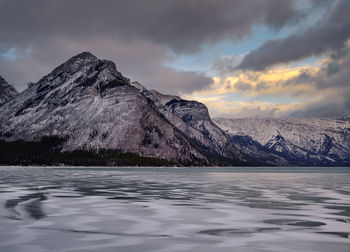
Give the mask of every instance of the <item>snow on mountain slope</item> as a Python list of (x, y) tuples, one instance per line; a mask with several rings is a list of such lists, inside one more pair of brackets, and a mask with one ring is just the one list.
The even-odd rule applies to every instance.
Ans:
[(143, 95), (154, 102), (162, 114), (175, 126), (186, 135), (204, 147), (209, 152), (217, 156), (221, 156), (228, 159), (237, 160), (237, 164), (240, 163), (247, 162), (247, 158), (232, 144), (228, 136), (216, 125), (212, 121), (209, 115), (207, 107), (202, 103), (195, 101), (190, 101), (184, 100), (177, 96), (164, 95), (154, 90), (149, 90), (137, 82), (133, 82), (132, 85), (139, 89)]
[(11, 99), (18, 94), (18, 93), (15, 88), (8, 84), (5, 79), (1, 76), (0, 77), (0, 105), (6, 102)]
[(99, 59), (86, 51), (70, 59), (37, 82), (30, 84), (26, 90), (18, 94), (0, 77), (0, 84), (8, 90), (6, 101), (0, 107), (0, 140), (11, 141), (17, 140), (38, 141), (44, 136), (56, 136), (66, 140), (61, 149), (69, 151), (82, 149), (97, 152), (102, 149), (117, 150), (136, 153), (142, 156), (161, 158), (189, 165), (245, 165), (250, 164), (273, 165), (350, 165), (350, 120), (295, 119), (211, 119), (205, 105), (199, 102), (184, 100), (177, 96), (164, 95), (154, 90), (149, 90), (136, 82), (132, 83), (119, 72), (113, 62)]
[(249, 136), (269, 150), (281, 154), (299, 164), (307, 164), (309, 160), (311, 164), (337, 164), (348, 163), (350, 160), (350, 122), (342, 120), (311, 119), (293, 119), (256, 118), (236, 119), (230, 119), (218, 118), (213, 121), (226, 132), (234, 136), (238, 135), (245, 136)]
[(82, 149), (86, 150), (115, 149), (136, 153), (142, 156), (156, 157), (183, 163), (198, 164), (208, 164), (208, 160), (196, 146), (192, 144), (184, 134), (166, 120), (158, 110), (154, 103), (141, 94), (138, 89), (130, 85), (129, 80), (121, 75), (117, 70), (113, 62), (99, 59), (89, 53), (85, 52), (75, 56), (55, 69), (36, 83), (31, 85), (20, 94), (0, 107), (0, 138), (9, 141), (21, 139), (29, 141), (37, 140), (44, 136), (56, 136), (68, 139), (63, 145), (63, 150)]

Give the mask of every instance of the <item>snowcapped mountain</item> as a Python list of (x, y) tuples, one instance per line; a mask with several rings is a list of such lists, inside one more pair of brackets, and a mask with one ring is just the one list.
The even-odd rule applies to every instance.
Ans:
[[(54, 136), (65, 140), (62, 146), (62, 151), (86, 150), (98, 152), (100, 150), (118, 150), (135, 153), (141, 156), (160, 158), (184, 164), (199, 165), (218, 165), (222, 163), (216, 155), (225, 154), (224, 150), (219, 149), (215, 152), (210, 148), (202, 147), (214, 145), (209, 142), (210, 136), (204, 137), (202, 133), (189, 125), (193, 123), (197, 128), (202, 124), (207, 124), (210, 119), (206, 107), (202, 104), (184, 101), (177, 97), (165, 96), (154, 92), (158, 99), (150, 99), (146, 90), (142, 92), (118, 71), (113, 62), (98, 59), (90, 53), (85, 52), (71, 58), (34, 84), (29, 85), (27, 89), (0, 107), (0, 139), (8, 142), (17, 140), (32, 141), (38, 141), (45, 136)], [(223, 158), (227, 158), (227, 164), (242, 164), (246, 161), (243, 156), (238, 150), (231, 146), (233, 152)], [(182, 103), (177, 105), (175, 101), (189, 103), (186, 109), (193, 109), (191, 118), (190, 111), (182, 116), (176, 114), (181, 112)], [(225, 141), (225, 135), (217, 126), (211, 123), (208, 127), (214, 127)], [(207, 121), (194, 117), (199, 109)], [(159, 104), (167, 104), (171, 98), (172, 103), (163, 107)], [(174, 111), (166, 113), (168, 107)], [(194, 134), (184, 134), (188, 131)], [(218, 133), (214, 131), (211, 135)]]
[[(228, 135), (220, 129), (217, 125), (213, 123), (209, 115), (207, 107), (201, 102), (184, 100), (177, 96), (164, 95), (154, 90), (149, 90), (144, 87), (138, 82), (133, 82), (131, 85), (135, 86), (144, 96), (153, 101), (165, 118), (179, 129), (183, 133), (205, 149), (209, 153), (214, 154), (215, 158), (233, 159), (243, 163), (248, 161), (246, 157), (233, 145)], [(228, 163), (233, 162), (228, 160)]]
[(5, 79), (1, 76), (0, 77), (0, 105), (6, 102), (11, 99), (18, 94), (18, 93), (15, 88), (11, 86), (11, 85), (7, 83)]
[(350, 122), (343, 120), (309, 119), (284, 119), (262, 118), (230, 119), (218, 118), (213, 120), (215, 123), (234, 138), (247, 136), (260, 145), (266, 150), (287, 160), (289, 164), (302, 165), (346, 165), (350, 164)]
[[(73, 57), (55, 69), (36, 83), (31, 83), (26, 90), (19, 94), (0, 76), (0, 150), (0, 161), (16, 159), (16, 150), (27, 150), (25, 143), (30, 143), (37, 148), (46, 148), (47, 144), (55, 143), (54, 148), (46, 151), (56, 162), (60, 162), (62, 156), (56, 152), (63, 153), (64, 160), (77, 150), (78, 159), (83, 160), (78, 151), (84, 151), (93, 156), (92, 163), (102, 155), (105, 160), (111, 157), (116, 161), (115, 153), (133, 153), (143, 157), (150, 157), (186, 165), (350, 165), (350, 120), (290, 119), (211, 119), (206, 106), (200, 102), (184, 100), (177, 96), (167, 95), (146, 88), (137, 82), (131, 82), (117, 70), (113, 62), (99, 59), (90, 53), (84, 52)], [(8, 157), (3, 152), (12, 143), (12, 157)], [(45, 164), (47, 156), (39, 162)], [(29, 163), (39, 159), (34, 156)], [(41, 143), (39, 146), (32, 143)]]

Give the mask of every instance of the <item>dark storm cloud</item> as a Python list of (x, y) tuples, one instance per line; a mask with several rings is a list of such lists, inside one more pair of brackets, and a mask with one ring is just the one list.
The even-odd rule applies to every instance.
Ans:
[(64, 39), (52, 39), (40, 44), (40, 50), (34, 50), (29, 57), (12, 60), (6, 60), (0, 57), (0, 70), (4, 77), (12, 83), (20, 91), (24, 89), (26, 83), (31, 81), (35, 82), (40, 79), (43, 75), (47, 74), (60, 64), (79, 52), (89, 50), (95, 55), (103, 59), (113, 60), (116, 63), (118, 71), (122, 72), (127, 77), (138, 81), (149, 88), (155, 89), (163, 93), (178, 94), (195, 90), (200, 90), (208, 86), (212, 83), (212, 79), (196, 72), (187, 71), (179, 71), (163, 66), (163, 62), (168, 59), (165, 48), (147, 42), (137, 41), (128, 43), (117, 40), (110, 40), (101, 38), (89, 39), (81, 42)]
[(298, 60), (332, 51), (341, 50), (344, 46), (345, 42), (350, 38), (350, 1), (346, 0), (341, 0), (339, 1), (334, 1), (328, 5), (328, 12), (326, 17), (314, 26), (307, 29), (303, 32), (294, 34), (286, 38), (268, 41), (257, 49), (250, 52), (243, 60), (237, 68), (240, 69), (259, 70), (263, 70), (271, 66), (282, 63), (286, 63)]
[[(81, 51), (90, 51), (100, 58), (110, 59), (116, 62), (122, 73), (134, 80), (139, 81), (148, 87), (171, 93), (180, 93), (203, 89), (211, 84), (212, 80), (204, 75), (189, 71), (177, 71), (170, 68), (164, 67), (164, 63), (173, 60), (169, 55), (169, 48), (176, 53), (191, 53), (200, 49), (202, 45), (218, 42), (224, 39), (237, 40), (244, 38), (250, 35), (252, 27), (257, 24), (266, 24), (274, 29), (278, 29), (299, 19), (302, 15), (296, 6), (296, 0), (281, 1), (277, 0), (264, 0), (254, 1), (238, 0), (234, 1), (228, 0), (217, 1), (209, 0), (153, 0), (141, 1), (119, 0), (78, 0), (72, 1), (64, 0), (56, 1), (38, 0), (32, 1), (0, 0), (0, 53), (6, 52), (10, 49), (16, 52), (18, 57), (14, 60), (9, 60), (0, 56), (0, 73), (22, 90), (25, 82), (37, 80), (56, 66)], [(275, 10), (274, 6), (278, 6), (278, 14)], [(28, 49), (30, 53), (24, 53)]]
[(264, 0), (254, 1), (238, 0), (234, 1), (228, 0), (215, 1), (211, 0), (153, 0), (141, 1), (119, 0), (74, 0), (48, 1), (44, 0), (28, 1), (6, 0), (0, 0), (0, 35), (3, 51), (5, 47), (20, 46), (27, 46), (47, 37), (57, 36), (69, 37), (82, 40), (94, 36), (105, 36), (111, 38), (115, 36), (126, 39), (144, 39), (165, 45), (178, 52), (188, 52), (198, 49), (204, 43), (216, 42), (223, 39), (229, 39), (238, 40), (250, 34), (252, 26), (256, 24), (266, 24), (277, 29), (299, 18), (301, 14), (296, 7), (296, 0)]

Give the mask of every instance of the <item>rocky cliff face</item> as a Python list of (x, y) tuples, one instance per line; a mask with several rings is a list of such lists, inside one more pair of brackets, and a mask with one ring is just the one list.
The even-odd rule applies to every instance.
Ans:
[(213, 121), (232, 137), (243, 136), (248, 136), (253, 140), (263, 146), (264, 150), (279, 156), (287, 160), (289, 164), (302, 165), (346, 165), (350, 164), (350, 122), (345, 120), (306, 119), (283, 119), (261, 118), (233, 119), (228, 119), (218, 118)]
[(37, 141), (45, 136), (54, 136), (65, 140), (62, 146), (62, 151), (85, 150), (98, 152), (100, 150), (118, 150), (135, 153), (141, 156), (160, 158), (188, 165), (201, 165), (246, 164), (246, 159), (230, 142), (223, 131), (211, 122), (207, 109), (203, 104), (191, 101), (183, 101), (179, 97), (163, 95), (155, 91), (149, 91), (137, 83), (133, 84), (119, 72), (113, 62), (98, 59), (87, 51), (70, 59), (45, 76), (36, 83), (29, 85), (27, 89), (0, 107), (0, 139), (8, 142), (17, 140), (32, 141)]
[(81, 53), (55, 69), (36, 83), (4, 105), (0, 109), (0, 120), (1, 138), (7, 141), (22, 139), (28, 141), (37, 140), (44, 136), (55, 136), (67, 139), (63, 146), (63, 150), (70, 150), (81, 149), (85, 150), (114, 149), (136, 153), (142, 156), (162, 158), (186, 164), (201, 165), (208, 165), (209, 161), (193, 143), (180, 131), (170, 123), (164, 117), (158, 110), (155, 104), (140, 93), (116, 68), (113, 62), (98, 59), (90, 53)]
[(0, 77), (0, 105), (6, 102), (16, 96), (18, 93), (15, 88), (11, 86), (11, 85), (7, 83), (5, 79), (1, 76)]
[(200, 146), (215, 159), (220, 159), (228, 164), (255, 164), (255, 161), (250, 160), (237, 149), (232, 143), (229, 136), (224, 132), (214, 123), (212, 121), (209, 115), (207, 107), (202, 103), (195, 101), (188, 101), (176, 96), (164, 95), (154, 90), (148, 90), (139, 83), (133, 81), (132, 85), (139, 89), (140, 92), (154, 103), (162, 114), (175, 126), (182, 132)]
[[(350, 165), (350, 122), (346, 120), (295, 119), (211, 119), (205, 105), (195, 101), (184, 100), (177, 96), (165, 95), (153, 90), (149, 90), (136, 81), (132, 83), (119, 72), (113, 62), (99, 59), (87, 51), (71, 58), (35, 83), (30, 84), (26, 90), (19, 94), (0, 77), (0, 96), (3, 102), (0, 108), (0, 144), (5, 151), (7, 142), (11, 142), (16, 154), (16, 148), (26, 149), (17, 140), (34, 143), (48, 136), (58, 137), (60, 145), (59, 150), (65, 153), (80, 150), (92, 152), (94, 158), (101, 153), (115, 159), (113, 150), (134, 153), (144, 157), (152, 157), (186, 165), (342, 165)], [(58, 142), (47, 138), (40, 148), (47, 142)], [(50, 156), (57, 160), (56, 152)], [(45, 159), (41, 159), (40, 163), (45, 163)]]

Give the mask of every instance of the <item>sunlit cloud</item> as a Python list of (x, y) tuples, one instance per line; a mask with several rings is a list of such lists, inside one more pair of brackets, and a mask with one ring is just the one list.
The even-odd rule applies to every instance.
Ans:
[[(319, 59), (315, 62), (297, 66), (287, 65), (275, 67), (264, 71), (235, 71), (229, 76), (213, 77), (213, 83), (206, 89), (182, 95), (185, 99), (197, 100), (207, 105), (212, 116), (217, 117), (285, 117), (298, 114), (298, 111), (303, 111), (317, 104), (321, 104), (330, 97), (336, 100), (337, 96), (341, 97), (343, 89), (331, 88), (320, 90), (315, 81), (325, 70), (330, 64), (334, 64), (332, 56), (328, 56)], [(343, 63), (345, 59), (341, 59), (337, 61)], [(345, 102), (340, 99), (338, 103)]]
[[(4, 77), (20, 91), (24, 90), (28, 81), (36, 81), (70, 57), (83, 51), (90, 51), (99, 58), (115, 61), (119, 71), (132, 80), (138, 81), (146, 87), (166, 94), (179, 95), (187, 99), (203, 101), (213, 116), (227, 115), (232, 117), (245, 116), (306, 116), (333, 117), (350, 115), (350, 103), (347, 98), (350, 94), (350, 21), (349, 14), (350, 4), (349, 0), (325, 1), (302, 1), (298, 0), (282, 1), (269, 0), (261, 1), (238, 0), (234, 1), (173, 1), (169, 0), (135, 3), (128, 1), (108, 1), (104, 4), (93, 2), (87, 5), (84, 0), (69, 1), (63, 0), (57, 5), (47, 1), (20, 1), (4, 0), (0, 10), (0, 74)], [(80, 12), (82, 4), (87, 8)]]
[(229, 100), (224, 94), (223, 96), (211, 97), (185, 97), (188, 98), (195, 98), (195, 100), (199, 101), (207, 105), (209, 109), (211, 116), (218, 117), (227, 117), (229, 118), (233, 117), (237, 118), (244, 117), (280, 117), (287, 116), (293, 111), (303, 108), (304, 104), (295, 103), (287, 104), (274, 104), (270, 102), (259, 102), (255, 101), (251, 102), (243, 101), (235, 101)]

